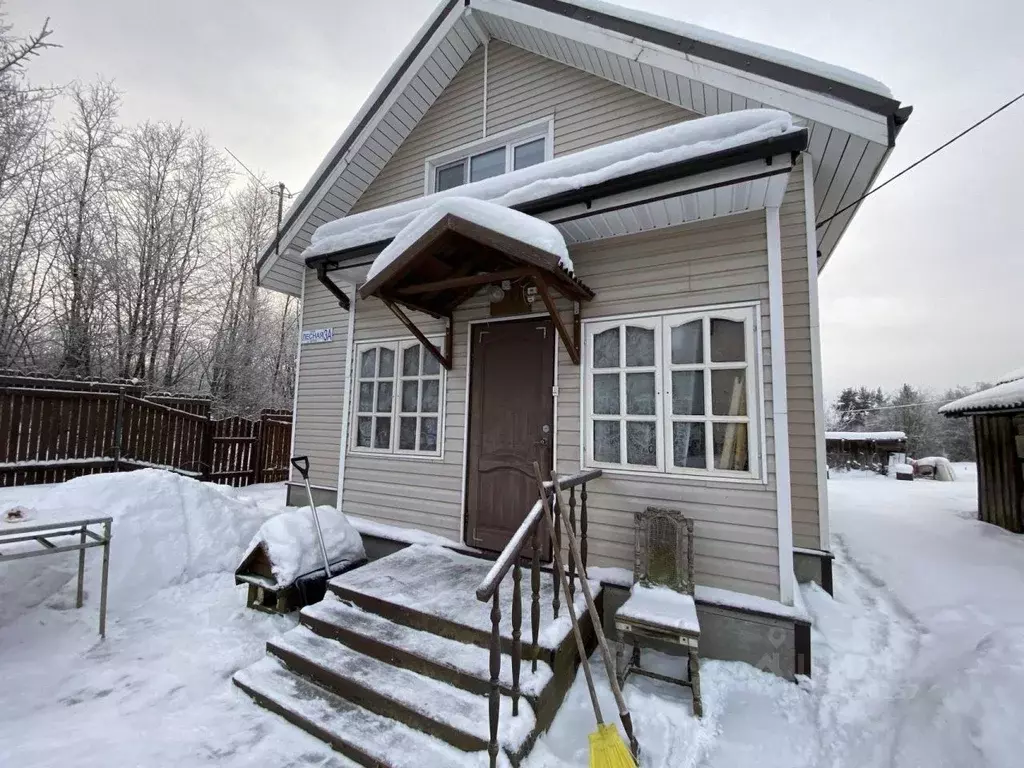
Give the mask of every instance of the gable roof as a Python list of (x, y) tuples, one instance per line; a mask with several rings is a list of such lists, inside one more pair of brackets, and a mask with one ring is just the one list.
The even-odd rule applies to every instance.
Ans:
[[(768, 106), (788, 111), (809, 128), (808, 153), (813, 161), (816, 216), (822, 222), (867, 191), (890, 153), (897, 131), (909, 114), (881, 84), (851, 72), (787, 52), (594, 0), (444, 0), (394, 63), (289, 209), (279, 237), (269, 244), (258, 265), (261, 285), (298, 294), (304, 265), (300, 256), (317, 226), (345, 216), (458, 71), (483, 42), (494, 38), (704, 115)], [(855, 212), (855, 207), (818, 228), (819, 249), (823, 266)]]

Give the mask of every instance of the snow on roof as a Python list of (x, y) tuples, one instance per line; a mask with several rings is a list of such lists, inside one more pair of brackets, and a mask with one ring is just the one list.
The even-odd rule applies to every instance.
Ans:
[(392, 241), (375, 259), (366, 278), (367, 282), (380, 273), (422, 236), (447, 215), (453, 215), (537, 248), (556, 257), (563, 268), (570, 273), (574, 270), (563, 236), (552, 224), (528, 215), (494, 203), (461, 196), (440, 199), (418, 215), (398, 233)]
[(791, 115), (780, 110), (752, 109), (691, 120), (561, 157), (510, 173), (335, 220), (322, 225), (313, 233), (310, 246), (302, 255), (308, 257), (336, 252), (393, 238), (424, 210), (448, 197), (468, 197), (510, 207), (557, 194), (579, 189), (631, 174), (737, 147), (801, 130), (794, 126)]
[(1002, 384), (1022, 379), (1024, 379), (1024, 367), (1021, 367), (1004, 374), (997, 379), (996, 384)]
[[(952, 416), (983, 411), (1019, 409), (1024, 408), (1024, 376), (1007, 380), (993, 387), (971, 394), (947, 404), (939, 409), (939, 413), (948, 416)], [(1010, 373), (1023, 374), (1024, 369)]]
[(889, 431), (885, 432), (825, 432), (826, 440), (869, 441), (903, 441), (907, 440), (907, 436), (905, 432), (899, 431)]
[(785, 50), (740, 38), (684, 22), (598, 0), (568, 0), (572, 5), (620, 18), (667, 32), (799, 70), (886, 97), (893, 98), (890, 89), (882, 83), (857, 72)]

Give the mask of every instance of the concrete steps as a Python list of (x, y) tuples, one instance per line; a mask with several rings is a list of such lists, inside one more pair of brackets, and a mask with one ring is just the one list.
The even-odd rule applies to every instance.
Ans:
[[(488, 764), (490, 669), (490, 606), (477, 601), (473, 592), (491, 563), (434, 547), (415, 546), (332, 579), (325, 599), (300, 611), (300, 625), (267, 643), (268, 657), (235, 675), (234, 682), (260, 704), (327, 742), (360, 765), (421, 768)], [(572, 681), (578, 659), (564, 606), (558, 620), (553, 619), (548, 591), (547, 625), (542, 624), (536, 673), (531, 666), (532, 647), (524, 641), (517, 716), (512, 715), (512, 656), (501, 654), (499, 740), (501, 764), (516, 765), (529, 753), (538, 735), (548, 728)], [(511, 588), (502, 584), (502, 616), (511, 613)], [(503, 651), (511, 651), (511, 624), (502, 618)], [(524, 635), (529, 635), (529, 588), (523, 594)], [(587, 638), (593, 634), (588, 614), (580, 618)]]

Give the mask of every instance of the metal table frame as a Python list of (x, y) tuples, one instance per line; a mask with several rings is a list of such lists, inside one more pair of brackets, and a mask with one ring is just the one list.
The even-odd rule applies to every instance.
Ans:
[[(105, 637), (109, 562), (109, 545), (111, 537), (112, 518), (106, 517), (28, 526), (5, 526), (0, 529), (0, 563), (33, 557), (79, 551), (78, 564), (76, 608), (82, 608), (84, 591), (85, 549), (103, 546), (99, 631), (100, 637)], [(3, 549), (7, 545), (26, 542), (34, 544), (40, 548), (4, 553)], [(63, 544), (50, 541), (56, 537), (79, 537), (77, 542)]]

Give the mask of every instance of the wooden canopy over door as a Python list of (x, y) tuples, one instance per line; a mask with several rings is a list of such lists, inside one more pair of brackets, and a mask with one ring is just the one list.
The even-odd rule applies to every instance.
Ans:
[(514, 321), (494, 322), (471, 326), (469, 424), (467, 449), (466, 542), (473, 546), (496, 551), (503, 549), (537, 499), (533, 462), (539, 462), (545, 476), (551, 472), (553, 451), (554, 328), (550, 319), (533, 317)]

